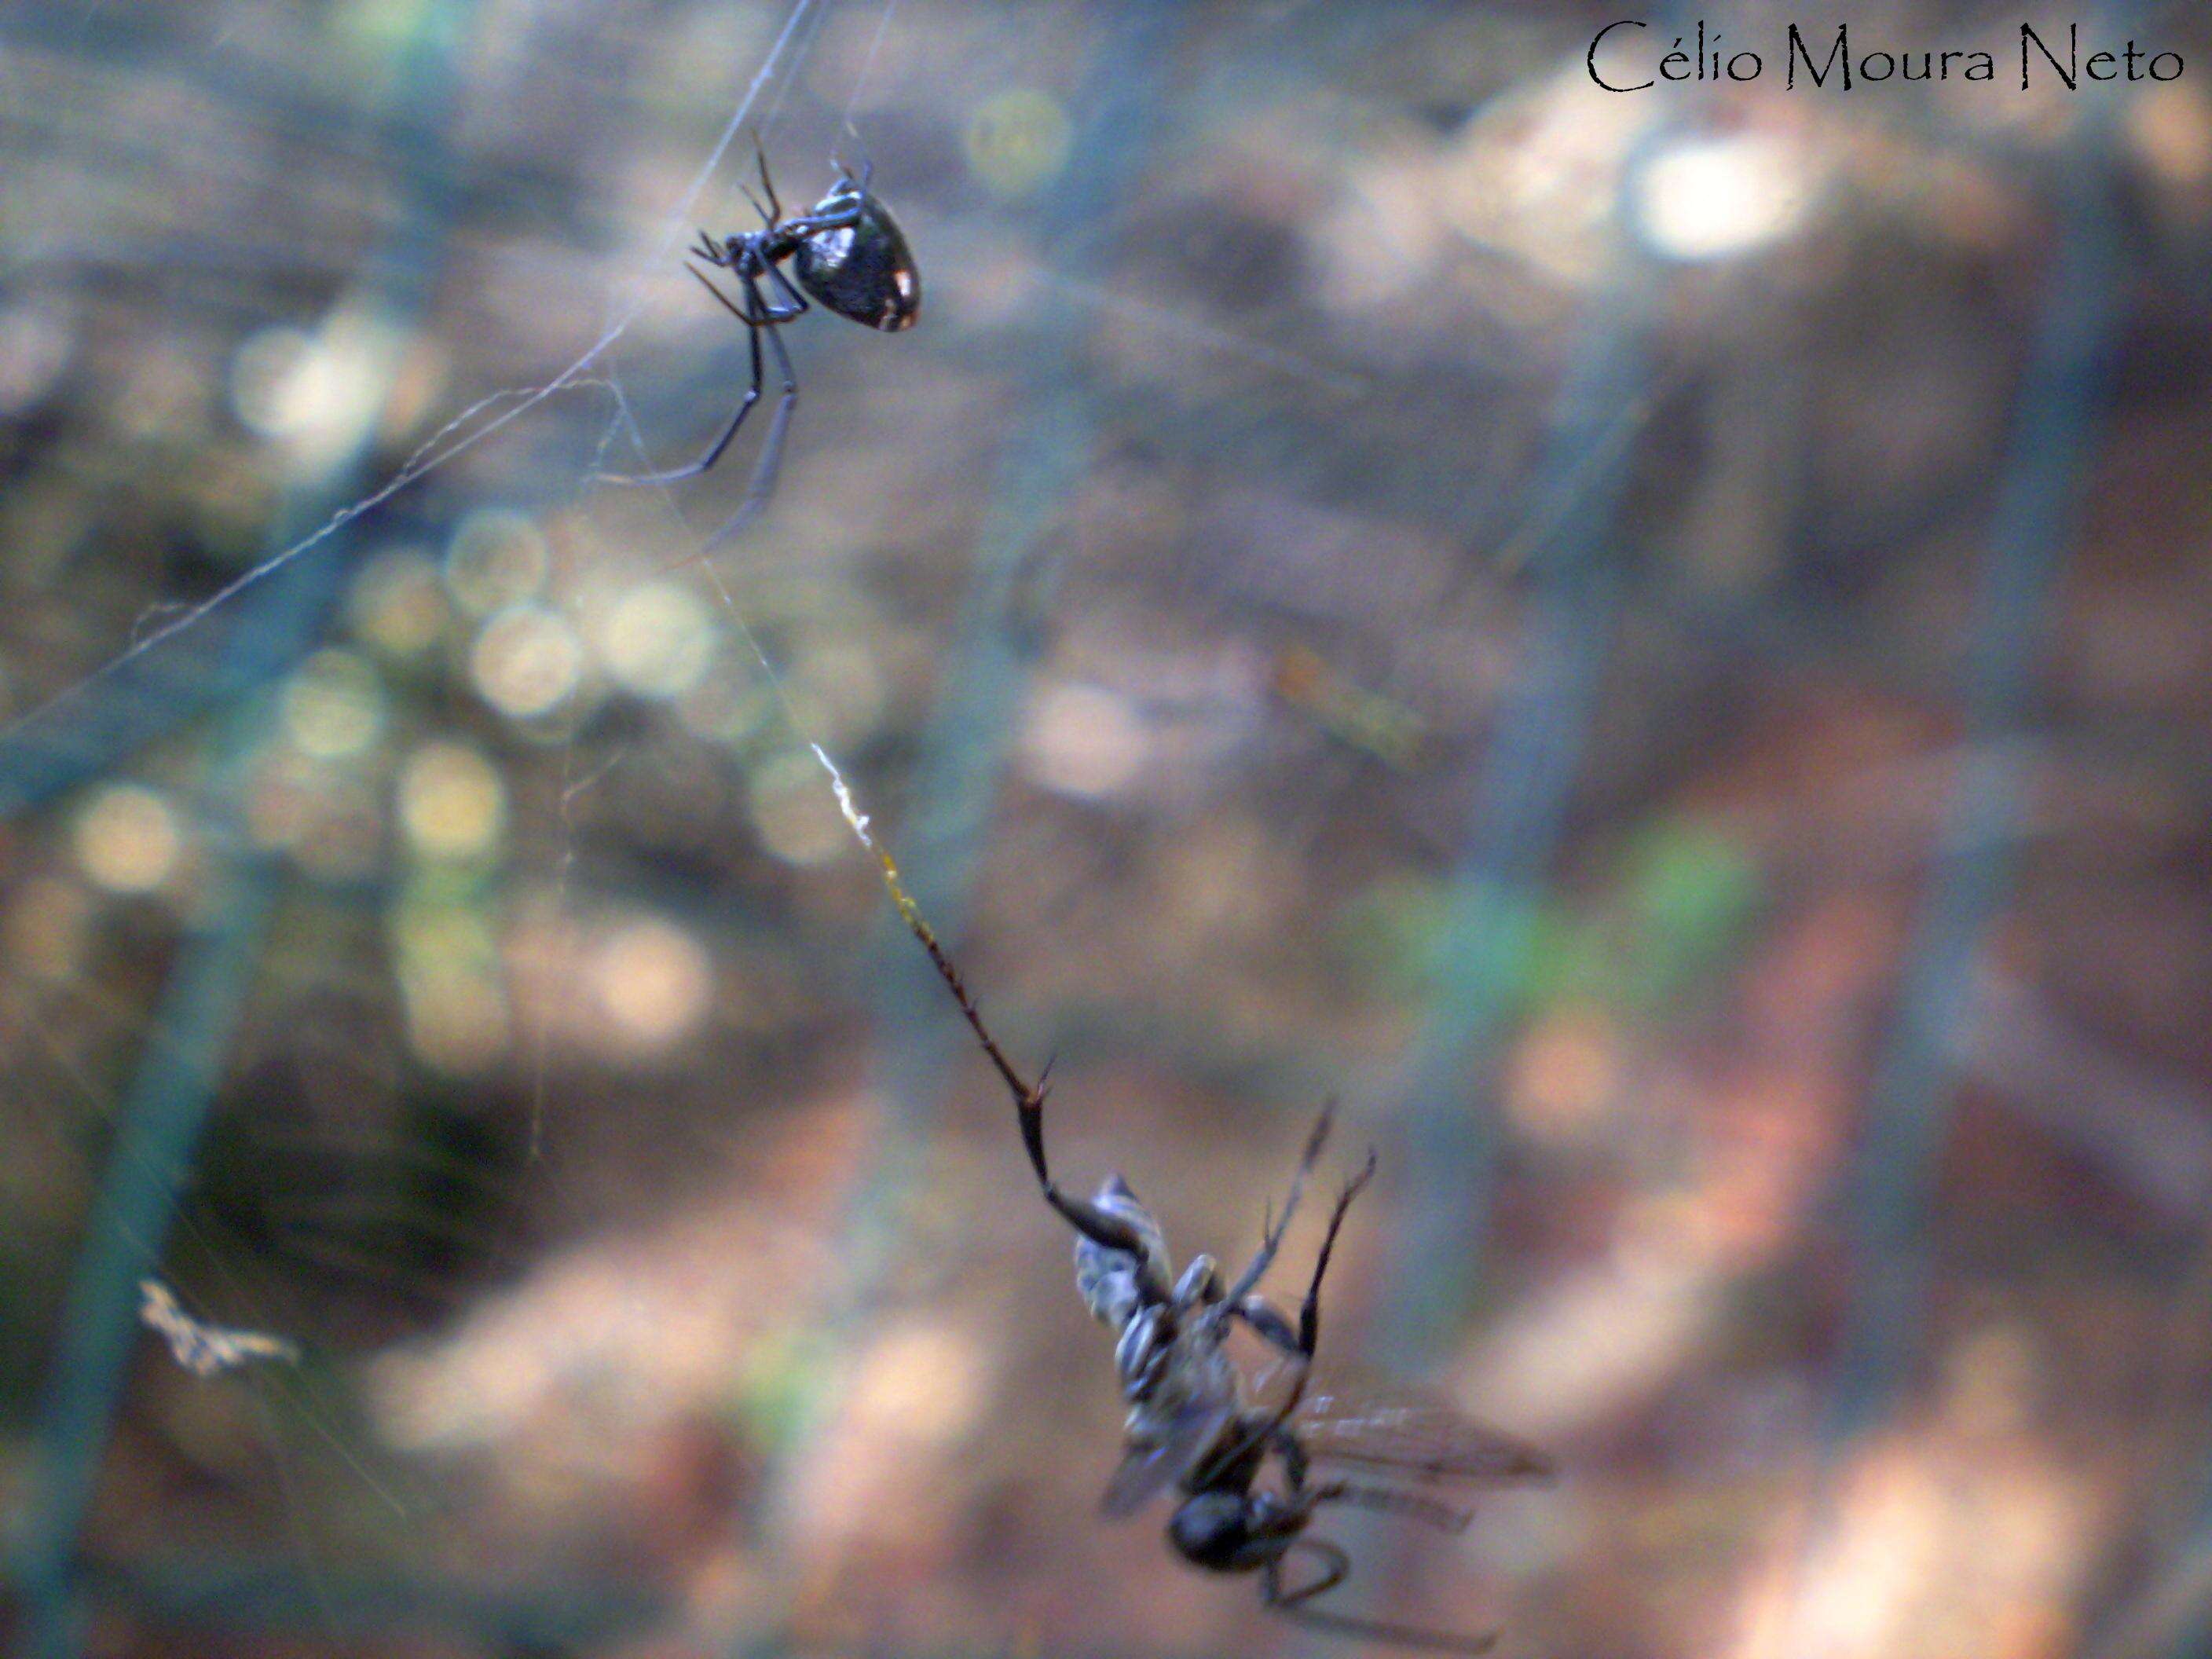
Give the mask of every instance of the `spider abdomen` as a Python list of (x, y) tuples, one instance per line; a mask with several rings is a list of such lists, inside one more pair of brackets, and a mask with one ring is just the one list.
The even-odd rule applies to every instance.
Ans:
[(805, 292), (828, 309), (882, 331), (898, 331), (914, 325), (922, 300), (918, 269), (902, 231), (879, 200), (848, 184), (825, 198), (811, 216), (819, 218), (852, 210), (857, 199), (858, 216), (853, 223), (816, 231), (801, 240), (793, 253), (793, 273)]

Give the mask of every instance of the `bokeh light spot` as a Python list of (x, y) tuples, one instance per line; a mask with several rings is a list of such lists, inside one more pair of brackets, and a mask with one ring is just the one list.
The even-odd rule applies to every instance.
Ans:
[(2142, 88), (2125, 101), (2124, 119), (2134, 149), (2152, 172), (2168, 185), (2183, 189), (2200, 189), (2212, 175), (2212, 104), (2201, 91), (2175, 83)]
[(449, 612), (436, 566), (427, 555), (412, 549), (386, 552), (372, 560), (356, 580), (349, 598), (349, 615), (356, 633), (365, 641), (387, 656), (400, 659), (421, 654), (441, 637)]
[(233, 405), (242, 422), (264, 437), (283, 441), (303, 466), (321, 467), (362, 438), (380, 404), (386, 378), (382, 367), (392, 353), (392, 331), (381, 322), (361, 313), (338, 313), (316, 335), (283, 326), (259, 330), (241, 343), (233, 358), (231, 380)]
[(1741, 255), (1790, 233), (1803, 216), (1808, 189), (1801, 162), (1788, 145), (1766, 135), (1743, 133), (1721, 138), (1704, 138), (1676, 144), (1651, 159), (1638, 180), (1638, 219), (1647, 239), (1660, 252), (1686, 261)]
[(434, 878), (416, 882), (401, 899), (392, 916), (393, 936), (410, 1047), (427, 1065), (455, 1074), (480, 1073), (505, 1054), (509, 1036), (509, 1011), (499, 975), (501, 958), (490, 921), (480, 908), (457, 899), (450, 883)]
[(850, 846), (849, 833), (819, 765), (807, 754), (793, 752), (775, 756), (754, 772), (750, 780), (750, 815), (765, 846), (775, 856), (794, 865), (811, 866), (826, 863)]
[(494, 616), (478, 635), (471, 655), (471, 672), (481, 695), (503, 714), (523, 720), (547, 713), (568, 699), (578, 687), (582, 663), (582, 647), (564, 618), (536, 606), (520, 606)]
[(470, 858), (489, 852), (498, 841), (505, 819), (504, 793), (498, 775), (488, 761), (473, 748), (453, 742), (434, 741), (422, 744), (410, 756), (401, 774), (399, 791), (400, 818), (414, 846), (429, 857)]
[(505, 1054), (508, 1037), (507, 1003), (500, 988), (485, 975), (449, 962), (426, 961), (403, 969), (401, 979), (410, 1047), (427, 1064), (449, 1073), (466, 1075), (485, 1071)]
[(313, 346), (309, 334), (289, 326), (271, 326), (257, 331), (240, 343), (233, 356), (230, 379), (233, 406), (241, 422), (259, 434), (274, 437), (287, 435), (296, 428), (302, 416), (294, 387)]
[(653, 919), (627, 923), (615, 930), (597, 950), (592, 968), (593, 985), (599, 1001), (623, 1036), (641, 1048), (662, 1048), (675, 1041), (695, 1024), (707, 1006), (712, 985), (711, 963), (706, 951), (684, 930), (665, 921)]
[(149, 893), (163, 885), (174, 872), (181, 852), (182, 838), (173, 811), (159, 794), (136, 785), (118, 785), (98, 791), (76, 818), (74, 842), (80, 866), (94, 884), (117, 894)]
[(1020, 87), (999, 94), (980, 106), (971, 117), (964, 137), (969, 167), (987, 187), (1003, 197), (1029, 196), (1058, 174), (1065, 165), (1072, 141), (1072, 125), (1059, 102), (1040, 89)]
[(522, 514), (503, 509), (484, 509), (469, 514), (454, 530), (446, 556), (446, 584), (456, 606), (472, 616), (484, 616), (534, 597), (544, 580), (550, 559), (546, 542), (535, 521)]
[(386, 702), (380, 678), (370, 663), (354, 652), (331, 648), (313, 655), (287, 684), (282, 699), (283, 719), (291, 743), (304, 754), (320, 759), (337, 759), (356, 755), (372, 744), (383, 729)]
[(1142, 767), (1150, 747), (1146, 729), (1127, 699), (1102, 687), (1061, 684), (1041, 692), (1032, 706), (1024, 738), (1030, 772), (1042, 786), (1064, 793), (1085, 797), (1107, 796), (1127, 786)]
[(607, 611), (597, 643), (608, 672), (619, 684), (637, 693), (657, 697), (675, 697), (697, 680), (713, 658), (714, 643), (705, 608), (696, 596), (675, 584), (656, 581), (641, 585), (617, 600)]

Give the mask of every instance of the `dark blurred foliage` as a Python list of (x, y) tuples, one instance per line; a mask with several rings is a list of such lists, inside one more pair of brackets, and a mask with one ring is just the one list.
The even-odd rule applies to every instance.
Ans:
[[(15, 1640), (38, 1654), (1212, 1653), (1295, 1644), (1237, 1583), (1179, 1569), (1155, 1529), (1097, 1516), (1119, 1428), (1108, 1343), (1069, 1292), (1066, 1231), (1034, 1197), (1001, 1095), (852, 842), (811, 743), (833, 755), (1024, 1063), (1056, 1054), (1054, 1152), (1073, 1185), (1125, 1169), (1184, 1249), (1247, 1250), (1322, 1098), (1344, 1102), (1338, 1162), (1376, 1140), (1385, 1173), (1346, 1233), (1323, 1363), (1395, 1375), (1557, 1452), (1562, 1484), (1490, 1500), (1463, 1540), (1358, 1525), (1350, 1606), (1504, 1634), (1502, 1654), (2179, 1656), (2212, 1633), (2212, 620), (2211, 33), (2193, 7), (2083, 13), (2082, 34), (2181, 52), (2178, 82), (2020, 92), (2016, 15), (1920, 3), (1796, 18), (1871, 49), (1990, 48), (1997, 82), (1785, 89), (1778, 13), (1707, 11), (1764, 77), (1613, 97), (1583, 70), (1602, 8), (1382, 1), (64, 0), (0, 24), (0, 1004), (8, 1224), (0, 1230), (0, 1457)], [(763, 422), (708, 477), (664, 491), (595, 477), (688, 459), (744, 387), (744, 337), (678, 270), (692, 227), (744, 228), (756, 133), (789, 205), (865, 155), (922, 262), (921, 325), (880, 337), (818, 313), (787, 331), (804, 391), (769, 514), (698, 559), (744, 495)], [(205, 1318), (298, 1343), (300, 1360), (195, 1377), (132, 1322), (149, 1273)]]

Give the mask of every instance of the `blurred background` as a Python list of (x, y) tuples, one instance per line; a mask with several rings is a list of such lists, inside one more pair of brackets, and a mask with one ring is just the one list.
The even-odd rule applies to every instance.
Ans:
[[(0, 22), (0, 1485), (12, 1650), (41, 1656), (1341, 1653), (1173, 1560), (1158, 1528), (1097, 1514), (1120, 1431), (1109, 1343), (1072, 1293), (1066, 1230), (1036, 1199), (1003, 1093), (893, 914), (807, 745), (833, 755), (1022, 1064), (1055, 1055), (1053, 1150), (1071, 1187), (1124, 1170), (1179, 1248), (1243, 1260), (1322, 1100), (1342, 1103), (1325, 1179), (1380, 1149), (1325, 1302), (1324, 1374), (1426, 1390), (1558, 1455), (1557, 1486), (1486, 1498), (1465, 1537), (1333, 1520), (1358, 1564), (1340, 1607), (1484, 1632), (1521, 1656), (2180, 1656), (2212, 1650), (2212, 27), (2195, 6), (2020, 13), (1922, 3), (1701, 14), (1761, 78), (1608, 94), (1583, 64), (1605, 7), (1378, 0), (52, 0)], [(747, 381), (744, 331), (681, 274), (684, 240), (747, 228), (756, 137), (790, 207), (862, 157), (913, 242), (927, 297), (911, 333), (878, 336), (819, 311), (785, 331), (804, 388), (769, 510), (700, 557), (746, 492), (765, 418), (705, 477), (663, 489), (599, 481), (692, 459)], [(1783, 26), (1852, 52), (1990, 50), (1996, 81), (1785, 87)], [(194, 1376), (137, 1317), (149, 1276), (198, 1317), (296, 1344), (299, 1358)], [(2181, 52), (2178, 81), (2018, 88), (2022, 15), (2057, 42)], [(1275, 1280), (1291, 1297), (1319, 1237), (1314, 1204)], [(1623, 52), (1647, 76), (1688, 9)]]

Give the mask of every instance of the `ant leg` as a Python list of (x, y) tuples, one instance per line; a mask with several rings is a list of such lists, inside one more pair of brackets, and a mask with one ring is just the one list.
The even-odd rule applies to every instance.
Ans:
[[(1372, 1149), (1361, 1171), (1344, 1186), (1336, 1200), (1301, 1312), (1297, 1330), (1291, 1334), (1284, 1316), (1260, 1298), (1248, 1295), (1234, 1297), (1230, 1308), (1252, 1328), (1289, 1355), (1293, 1380), (1283, 1401), (1244, 1437), (1240, 1451), (1258, 1439), (1272, 1439), (1279, 1447), (1296, 1440), (1286, 1426), (1307, 1388), (1318, 1337), (1318, 1297), (1335, 1242), (1351, 1204), (1372, 1178), (1376, 1164)], [(1305, 1175), (1326, 1137), (1332, 1108), (1325, 1109), (1303, 1160), (1286, 1212), (1294, 1206)], [(1272, 1234), (1255, 1267), (1262, 1267), (1279, 1239), (1279, 1231)], [(1303, 1455), (1291, 1466), (1303, 1477)]]
[[(1336, 1587), (1348, 1577), (1350, 1569), (1349, 1554), (1331, 1540), (1310, 1537), (1295, 1538), (1277, 1560), (1267, 1564), (1265, 1585), (1265, 1598), (1271, 1606), (1291, 1607), (1320, 1595)], [(1281, 1587), (1279, 1564), (1293, 1550), (1306, 1550), (1322, 1558), (1323, 1569), (1313, 1582), (1285, 1593)]]
[[(1234, 1297), (1234, 1311), (1249, 1328), (1300, 1365), (1311, 1360), (1317, 1346), (1320, 1290), (1337, 1237), (1351, 1203), (1370, 1181), (1376, 1165), (1372, 1150), (1361, 1171), (1340, 1191), (1295, 1329), (1279, 1310), (1259, 1297), (1249, 1294)], [(1279, 1241), (1279, 1229), (1270, 1233), (1258, 1266), (1264, 1266)], [(1316, 1143), (1326, 1133), (1326, 1120), (1316, 1131)], [(1293, 1185), (1292, 1204), (1297, 1197), (1297, 1187)], [(1302, 1164), (1299, 1181), (1302, 1184), (1305, 1166)], [(1304, 1388), (1303, 1371), (1297, 1387)]]
[[(629, 475), (602, 472), (595, 475), (597, 481), (627, 485), (649, 485), (665, 484), (702, 475), (714, 466), (734, 439), (762, 392), (763, 376), (761, 337), (766, 330), (747, 319), (752, 374), (750, 385), (726, 428), (698, 461), (685, 466), (641, 475)], [(728, 301), (708, 283), (710, 291), (727, 306)], [(782, 350), (779, 340), (776, 343), (779, 353)]]
[(1449, 1532), (1463, 1532), (1473, 1519), (1472, 1513), (1424, 1495), (1386, 1487), (1356, 1486), (1347, 1482), (1335, 1481), (1311, 1489), (1312, 1504), (1339, 1503), (1382, 1512), (1400, 1514)]
[(1297, 1167), (1284, 1211), (1279, 1221), (1271, 1216), (1263, 1226), (1263, 1241), (1252, 1261), (1224, 1294), (1224, 1299), (1233, 1306), (1243, 1304), (1272, 1263), (1301, 1199), (1304, 1185), (1325, 1146), (1333, 1123), (1334, 1102), (1325, 1103)]
[(1406, 1648), (1468, 1656), (1486, 1654), (1495, 1645), (1498, 1632), (1471, 1637), (1357, 1616), (1324, 1612), (1308, 1604), (1344, 1582), (1349, 1575), (1349, 1559), (1341, 1547), (1327, 1540), (1304, 1537), (1294, 1539), (1285, 1551), (1304, 1550), (1321, 1557), (1324, 1570), (1312, 1583), (1285, 1590), (1279, 1559), (1264, 1564), (1261, 1589), (1263, 1605), (1285, 1617), (1327, 1632)]
[(1298, 1350), (1310, 1360), (1317, 1347), (1320, 1291), (1339, 1233), (1351, 1204), (1372, 1179), (1376, 1167), (1376, 1156), (1371, 1146), (1361, 1171), (1340, 1189), (1318, 1255), (1313, 1275), (1301, 1308), (1297, 1340)]
[[(1079, 1235), (1105, 1249), (1127, 1255), (1142, 1264), (1152, 1261), (1146, 1237), (1127, 1219), (1065, 1194), (1050, 1176), (1044, 1146), (1042, 1121), (1051, 1070), (1049, 1060), (1034, 1084), (1022, 1076), (989, 1029), (962, 975), (917, 907), (894, 890), (902, 921), (922, 948), (1014, 1102), (1024, 1147), (1044, 1200)], [(1158, 1299), (1165, 1299), (1166, 1286), (1155, 1285)]]

